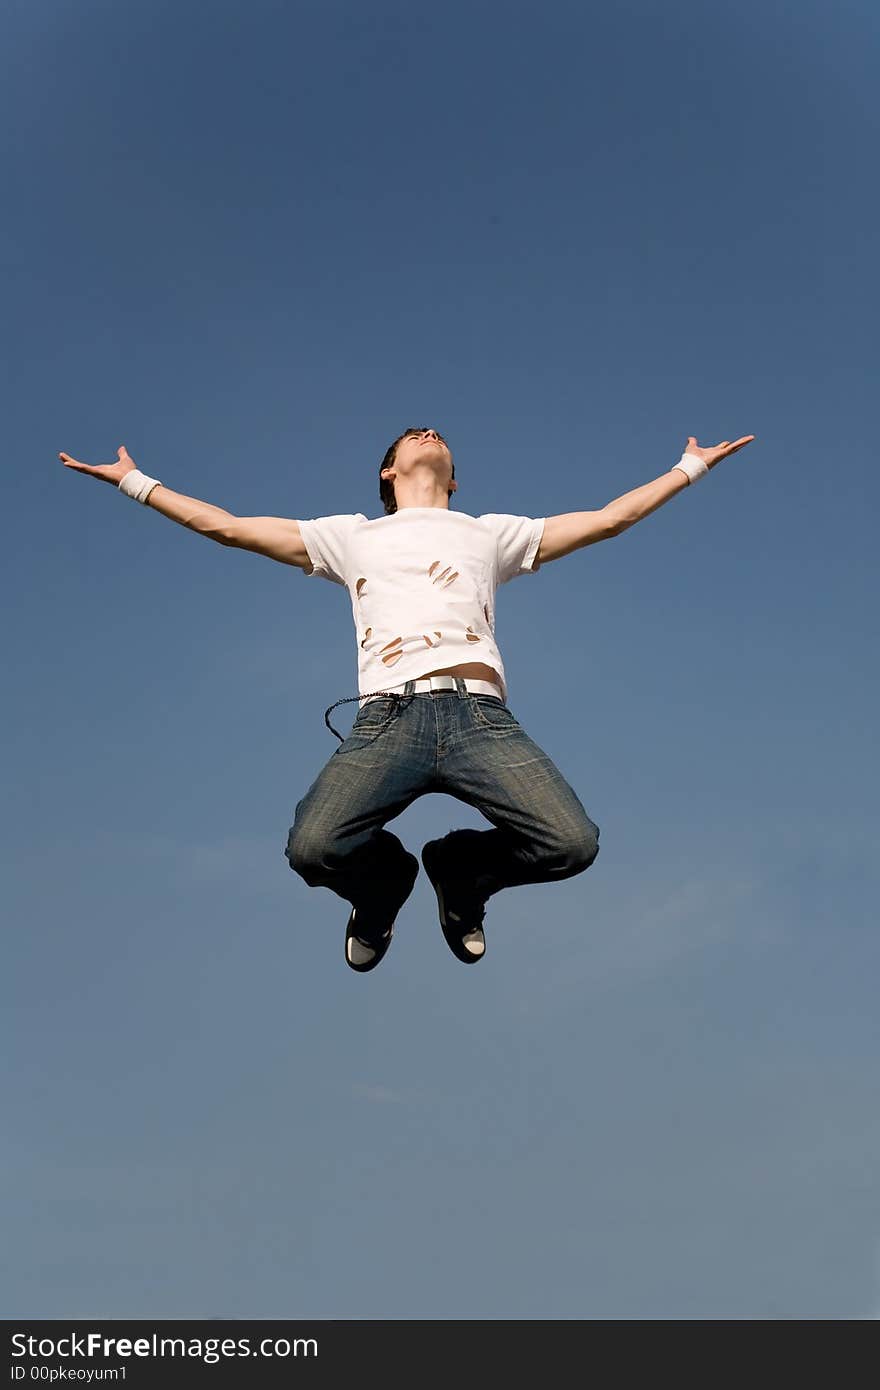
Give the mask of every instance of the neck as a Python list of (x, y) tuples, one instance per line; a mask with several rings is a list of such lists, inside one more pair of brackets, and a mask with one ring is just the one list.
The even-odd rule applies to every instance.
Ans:
[(396, 487), (395, 494), (398, 512), (411, 507), (433, 508), (447, 510), (449, 509), (449, 500), (445, 492), (439, 494), (433, 490), (407, 489), (401, 497), (400, 489)]

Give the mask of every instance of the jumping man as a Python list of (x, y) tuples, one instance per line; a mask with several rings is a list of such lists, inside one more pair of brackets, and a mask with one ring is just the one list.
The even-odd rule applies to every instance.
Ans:
[(152, 509), (222, 545), (250, 550), (347, 588), (357, 637), (360, 708), (353, 726), (296, 807), (284, 852), (289, 864), (310, 886), (327, 886), (351, 905), (345, 936), (345, 960), (358, 973), (374, 969), (389, 948), (397, 915), (413, 889), (420, 863), (385, 826), (426, 792), (445, 792), (478, 809), (494, 828), (456, 830), (423, 846), (421, 860), (436, 894), (442, 934), (456, 958), (470, 965), (485, 954), (485, 903), (503, 888), (565, 879), (586, 870), (598, 853), (599, 829), (551, 759), (526, 733), (509, 708), (503, 661), (495, 639), (495, 599), (498, 586), (586, 546), (619, 535), (755, 438), (751, 435), (702, 449), (691, 436), (679, 462), (659, 477), (598, 509), (539, 519), (507, 514), (468, 515), (448, 506), (457, 487), (453, 458), (445, 438), (432, 428), (408, 429), (390, 445), (381, 463), (379, 492), (385, 515), (337, 514), (300, 521), (278, 517), (241, 517), (174, 491), (139, 471), (123, 445), (114, 464), (86, 465), (61, 452), (64, 466), (110, 483)]

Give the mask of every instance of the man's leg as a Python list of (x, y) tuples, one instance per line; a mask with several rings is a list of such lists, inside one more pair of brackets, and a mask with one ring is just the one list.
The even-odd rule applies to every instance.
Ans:
[(462, 829), (453, 831), (438, 842), (450, 875), (482, 902), (505, 887), (562, 880), (584, 871), (598, 855), (599, 829), (553, 761), (526, 733), (507, 706), (493, 697), (460, 692), (461, 698), (449, 700), (445, 707), (458, 726), (455, 732), (450, 726), (437, 788), (477, 808), (496, 827), (490, 830)]
[(356, 907), (363, 918), (385, 911), (389, 904), (401, 906), (412, 887), (413, 859), (396, 836), (383, 828), (386, 822), (402, 813), (427, 788), (434, 770), (434, 747), (418, 736), (412, 701), (400, 702), (393, 697), (382, 697), (361, 707), (350, 736), (338, 747), (298, 805), (284, 852), (291, 868), (311, 886), (325, 886)]

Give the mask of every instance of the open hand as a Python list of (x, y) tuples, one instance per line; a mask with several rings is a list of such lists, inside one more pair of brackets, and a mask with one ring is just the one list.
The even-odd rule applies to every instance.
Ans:
[(718, 446), (704, 447), (699, 447), (695, 437), (689, 436), (685, 452), (701, 458), (710, 470), (719, 461), (742, 448), (754, 439), (754, 435), (742, 437), (736, 441), (723, 441)]
[(124, 446), (120, 446), (117, 452), (119, 457), (117, 462), (110, 464), (89, 465), (76, 460), (64, 452), (59, 452), (59, 457), (66, 467), (92, 476), (117, 486), (122, 478), (136, 467)]

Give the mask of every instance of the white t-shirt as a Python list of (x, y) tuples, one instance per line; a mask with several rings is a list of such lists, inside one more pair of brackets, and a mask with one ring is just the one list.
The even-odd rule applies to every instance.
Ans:
[(338, 514), (298, 522), (311, 565), (302, 573), (327, 579), (348, 588), (357, 636), (359, 694), (404, 687), (405, 682), (434, 670), (480, 661), (497, 671), (505, 701), (508, 697), (503, 663), (494, 635), (496, 588), (521, 574), (534, 573), (545, 520), (505, 514), (485, 514), (478, 517), (440, 507), (407, 507), (371, 520), (363, 514)]

